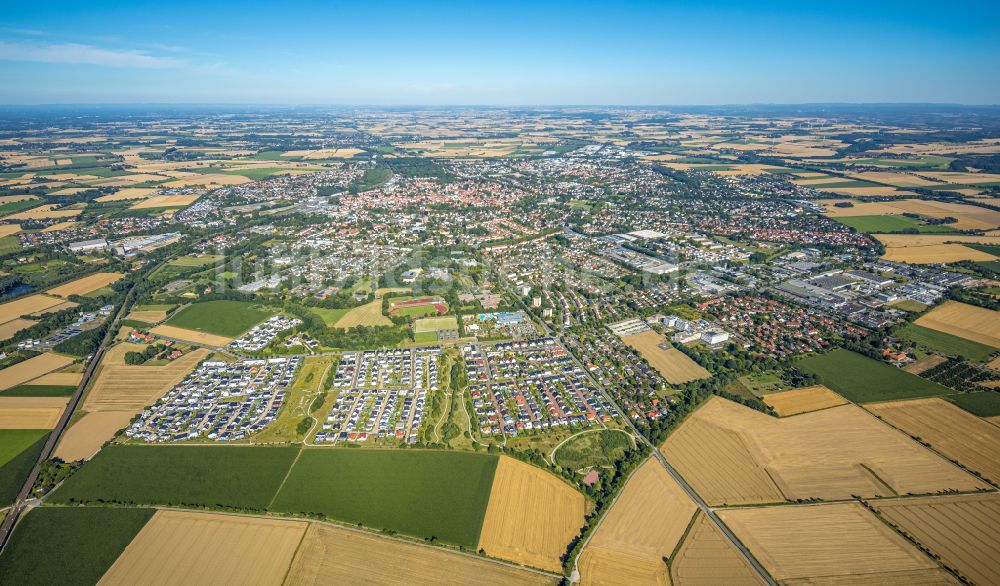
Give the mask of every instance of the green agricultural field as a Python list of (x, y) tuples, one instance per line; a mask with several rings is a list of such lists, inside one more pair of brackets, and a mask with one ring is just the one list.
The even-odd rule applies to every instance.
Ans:
[(433, 318), (425, 318), (417, 320), (414, 325), (414, 332), (418, 333), (429, 332), (436, 332), (440, 330), (458, 329), (457, 318), (453, 316)]
[(912, 229), (922, 233), (937, 233), (954, 232), (955, 230), (943, 224), (926, 224), (920, 220), (904, 216), (888, 215), (836, 217), (837, 221), (858, 231), (872, 233), (894, 233)]
[(982, 391), (984, 392), (964, 393), (952, 395), (946, 399), (975, 415), (982, 417), (991, 417), (1000, 416), (1000, 392), (992, 391)]
[(964, 246), (999, 257), (1000, 257), (1000, 246), (996, 245), (989, 245), (968, 243), (963, 245)]
[(175, 266), (194, 267), (199, 267), (212, 264), (224, 257), (221, 255), (202, 255), (200, 256), (190, 255), (171, 260), (168, 264)]
[(26, 199), (24, 200), (16, 201), (0, 204), (0, 216), (10, 215), (39, 205), (43, 203), (43, 201), (38, 199)]
[(815, 189), (832, 189), (851, 188), (874, 187), (878, 187), (879, 184), (861, 180), (844, 180), (842, 181), (831, 181), (830, 183), (818, 184), (810, 184), (809, 187)]
[(77, 388), (76, 386), (66, 385), (35, 385), (26, 384), (13, 387), (2, 392), (2, 396), (39, 397), (57, 397), (70, 396)]
[(196, 303), (186, 308), (170, 318), (165, 323), (169, 325), (229, 337), (237, 337), (273, 314), (272, 312), (255, 308), (252, 304), (240, 301), (221, 300)]
[(225, 170), (221, 173), (232, 175), (240, 175), (252, 180), (257, 181), (269, 177), (277, 175), (294, 173), (292, 170), (285, 168), (279, 168), (257, 168), (243, 169)]
[(154, 509), (79, 507), (39, 507), (29, 511), (17, 526), (7, 546), (0, 557), (0, 584), (16, 584), (20, 586), (48, 586), (57, 584), (61, 586), (88, 586), (96, 584), (153, 515)]
[(8, 236), (0, 237), (0, 255), (12, 253), (22, 249), (20, 239), (16, 236)]
[(318, 513), (330, 518), (380, 529), (387, 529), (422, 538), (435, 538), (443, 542), (474, 548), (478, 541), (498, 459), (494, 456), (469, 453), (407, 450), (311, 449), (305, 448), (270, 508), (274, 511), (293, 513)]
[(570, 439), (556, 450), (554, 457), (555, 463), (562, 467), (577, 470), (597, 466), (611, 465), (623, 456), (626, 450), (633, 446), (627, 434), (619, 431), (605, 429), (600, 431), (580, 433)]
[(314, 307), (309, 309), (310, 312), (319, 316), (329, 328), (331, 327), (350, 310), (350, 308), (340, 309), (333, 309)]
[(969, 360), (982, 362), (994, 353), (996, 349), (977, 342), (927, 328), (914, 324), (908, 324), (897, 333), (898, 337), (911, 341), (926, 348), (947, 356), (961, 356)]
[(298, 453), (297, 447), (176, 446), (112, 445), (105, 448), (50, 496), (50, 501), (61, 504), (107, 502), (141, 505), (165, 505), (219, 507), (265, 510)]
[(952, 393), (950, 389), (883, 363), (844, 349), (836, 349), (827, 353), (808, 356), (797, 363), (798, 369), (815, 374), (823, 384), (843, 395), (851, 401), (862, 403), (944, 395)]
[(428, 332), (415, 332), (413, 336), (416, 343), (430, 343), (438, 341), (438, 334), (434, 331), (430, 331)]
[(912, 159), (880, 159), (876, 158), (862, 159), (852, 161), (853, 164), (857, 164), (898, 168), (911, 168), (930, 169), (935, 168), (945, 170), (954, 158), (944, 157), (933, 155), (923, 155)]
[(6, 507), (12, 503), (25, 482), (29, 473), (39, 457), (49, 433), (49, 430), (33, 430), (1, 429), (0, 434), (0, 508)]

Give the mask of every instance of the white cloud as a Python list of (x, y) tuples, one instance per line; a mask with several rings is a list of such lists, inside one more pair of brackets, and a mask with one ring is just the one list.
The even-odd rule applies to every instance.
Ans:
[(0, 41), (0, 60), (11, 61), (96, 65), (109, 67), (157, 69), (181, 67), (185, 64), (182, 60), (151, 55), (143, 51), (106, 49), (90, 45), (74, 43), (48, 44), (37, 44), (20, 42)]

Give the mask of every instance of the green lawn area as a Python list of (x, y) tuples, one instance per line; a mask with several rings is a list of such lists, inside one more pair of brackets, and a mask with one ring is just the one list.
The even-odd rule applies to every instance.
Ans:
[(563, 467), (577, 470), (594, 466), (611, 465), (625, 453), (632, 445), (627, 434), (612, 430), (601, 430), (596, 432), (586, 432), (578, 434), (570, 439), (556, 450), (554, 457), (556, 463)]
[(50, 501), (58, 504), (114, 502), (139, 505), (214, 506), (261, 510), (266, 509), (298, 453), (298, 447), (187, 446), (112, 445), (105, 448), (50, 496)]
[(33, 430), (1, 429), (0, 434), (0, 508), (8, 506), (13, 502), (43, 449), (49, 430)]
[(950, 401), (975, 415), (982, 417), (992, 417), (1000, 415), (1000, 392), (990, 391), (982, 391), (984, 392), (964, 393), (952, 395), (946, 398)]
[(438, 339), (437, 333), (433, 331), (428, 332), (414, 332), (414, 341), (418, 343), (423, 343), (436, 342)]
[(899, 330), (897, 336), (947, 356), (961, 356), (969, 360), (981, 362), (994, 353), (996, 349), (976, 342), (914, 324), (910, 324)]
[(2, 392), (2, 396), (39, 397), (58, 397), (69, 396), (73, 394), (77, 387), (68, 385), (33, 385), (26, 384), (13, 387)]
[(171, 260), (168, 264), (175, 266), (194, 267), (204, 266), (215, 263), (215, 262), (224, 257), (221, 255), (204, 255), (200, 256), (190, 255)]
[(29, 511), (17, 526), (7, 546), (0, 557), (0, 584), (16, 584), (20, 586), (47, 586), (57, 584), (61, 586), (88, 586), (96, 584), (153, 515), (154, 509), (79, 507), (39, 507)]
[(17, 236), (13, 235), (0, 237), (0, 255), (15, 252), (22, 248), (20, 240)]
[(494, 456), (469, 453), (406, 450), (312, 449), (305, 448), (273, 503), (272, 510), (293, 513), (318, 513), (333, 519), (360, 524), (376, 529), (388, 529), (423, 538), (433, 537), (441, 541), (472, 548), (477, 545), (498, 459)]
[(889, 365), (844, 349), (836, 349), (827, 353), (808, 356), (797, 363), (797, 367), (806, 372), (814, 373), (824, 385), (840, 393), (850, 400), (860, 403), (883, 401), (952, 394), (950, 389), (906, 372)]
[(186, 308), (170, 318), (166, 323), (169, 325), (229, 337), (237, 337), (273, 314), (269, 311), (255, 308), (252, 304), (239, 301), (219, 300), (196, 303)]
[(955, 230), (943, 224), (927, 224), (917, 219), (904, 216), (888, 215), (874, 215), (868, 216), (838, 217), (834, 219), (843, 224), (862, 232), (877, 233), (887, 233), (900, 232), (910, 229), (914, 229), (922, 233), (931, 233), (954, 232)]
[(310, 312), (315, 314), (322, 318), (325, 323), (328, 327), (332, 327), (338, 320), (350, 310), (350, 308), (340, 309), (333, 309), (314, 307), (309, 309)]

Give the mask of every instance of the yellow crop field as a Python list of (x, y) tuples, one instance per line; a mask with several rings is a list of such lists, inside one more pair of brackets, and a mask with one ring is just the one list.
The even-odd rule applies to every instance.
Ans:
[(32, 380), (29, 384), (34, 385), (67, 385), (78, 386), (82, 380), (83, 372), (53, 372)]
[(145, 209), (167, 207), (183, 207), (194, 203), (201, 196), (196, 195), (157, 195), (146, 198), (131, 206), (130, 209)]
[(719, 516), (775, 580), (781, 583), (801, 581), (849, 578), (860, 583), (880, 583), (884, 580), (893, 581), (893, 575), (920, 576), (927, 574), (940, 576), (943, 572), (936, 563), (857, 503), (830, 504), (719, 510)]
[(238, 185), (251, 182), (250, 179), (241, 175), (217, 174), (191, 174), (170, 182), (164, 183), (163, 186), (169, 188), (180, 187), (201, 186)]
[(986, 208), (964, 204), (934, 201), (910, 200), (891, 202), (892, 206), (904, 212), (918, 214), (925, 217), (940, 218), (952, 217), (958, 221), (947, 225), (958, 230), (987, 230), (1000, 227), (1000, 212)]
[(673, 582), (679, 586), (714, 586), (719, 584), (736, 585), (762, 584), (763, 582), (747, 561), (733, 545), (705, 515), (699, 514), (692, 527), (670, 565), (670, 576)]
[(983, 308), (953, 301), (948, 301), (918, 319), (915, 323), (922, 326), (994, 347), (1000, 349), (1000, 311)]
[(136, 414), (132, 411), (101, 411), (86, 414), (70, 426), (62, 436), (55, 450), (53, 455), (67, 462), (89, 459), (98, 452), (107, 441), (114, 437), (117, 432), (128, 426), (131, 420)]
[(693, 487), (711, 504), (748, 504), (800, 499), (847, 499), (854, 495), (866, 497), (913, 493), (976, 490), (988, 486), (899, 432), (883, 424), (859, 407), (849, 404), (786, 418), (776, 418), (721, 398), (713, 397), (694, 413), (663, 443), (663, 453)]
[(0, 370), (0, 391), (5, 390), (37, 378), (48, 373), (71, 364), (74, 360), (72, 358), (47, 352)]
[[(958, 244), (935, 244), (931, 245), (907, 247), (895, 247), (887, 248), (882, 258), (888, 261), (916, 264), (925, 264), (948, 263), (963, 261), (991, 261), (997, 259), (993, 255)], [(878, 235), (879, 239), (884, 235)]]
[(0, 394), (0, 429), (51, 429), (55, 427), (68, 401), (67, 397), (5, 397)]
[(24, 315), (28, 315), (47, 310), (64, 302), (64, 300), (50, 296), (38, 294), (20, 298), (6, 303), (0, 304), (0, 323), (5, 323), (19, 318)]
[(58, 204), (46, 204), (17, 213), (5, 216), (4, 220), (25, 220), (42, 219), (65, 218), (78, 216), (82, 211), (82, 209), (72, 208), (55, 209)]
[(233, 338), (226, 337), (167, 325), (160, 325), (150, 330), (151, 334), (160, 336), (166, 338), (171, 338), (193, 343), (210, 346), (223, 347), (233, 341)]
[(652, 330), (648, 330), (643, 332), (623, 337), (621, 340), (640, 353), (661, 375), (669, 384), (679, 384), (711, 377), (709, 372), (695, 362), (685, 354), (672, 347), (665, 349), (661, 348), (659, 344), (668, 344), (662, 335)]
[(150, 196), (158, 190), (155, 188), (124, 188), (118, 190), (114, 193), (96, 198), (96, 201), (100, 202), (121, 201), (135, 199), (142, 199)]
[(565, 553), (567, 544), (578, 532), (584, 521), (584, 496), (555, 476), (541, 469), (512, 458), (501, 456), (498, 463), (484, 519), (478, 548), (485, 550), (488, 555), (551, 571), (559, 571), (561, 567), (560, 556)]
[(197, 585), (234, 584), (281, 585), (307, 527), (307, 522), (208, 513), (161, 510), (155, 513), (99, 581), (101, 586), (147, 584), (174, 584)]
[(948, 359), (942, 356), (931, 354), (917, 360), (903, 367), (902, 370), (903, 370), (912, 374), (920, 374), (929, 370), (946, 362)]
[(75, 221), (66, 221), (64, 222), (59, 222), (51, 225), (41, 230), (44, 233), (48, 233), (63, 230), (70, 228), (79, 224), (79, 222)]
[(210, 354), (207, 350), (198, 348), (166, 365), (160, 366), (129, 366), (114, 362), (111, 356), (107, 356), (99, 369), (96, 380), (84, 400), (84, 409), (89, 412), (100, 411), (133, 411), (137, 412), (153, 402), (181, 380)]
[(1000, 482), (1000, 428), (977, 417), (955, 405), (939, 398), (928, 398), (866, 405), (867, 409), (910, 436), (916, 436), (950, 459), (958, 462), (966, 468), (996, 482)]
[(977, 584), (1000, 584), (1000, 566), (997, 562), (1000, 551), (1000, 493), (972, 495), (960, 495), (877, 501), (872, 504), (881, 516), (904, 531), (940, 558), (941, 562)]
[[(928, 171), (918, 173), (922, 176), (927, 177), (951, 184), (968, 184), (973, 185), (985, 183), (995, 183), (1000, 182), (1000, 174), (982, 173), (950, 172), (936, 172)], [(991, 152), (1000, 152), (999, 148)]]
[(124, 275), (120, 273), (113, 273), (99, 272), (94, 274), (78, 279), (51, 289), (47, 291), (48, 294), (63, 297), (67, 297), (70, 295), (84, 295), (123, 279)]
[(464, 586), (470, 584), (509, 584), (513, 586), (531, 586), (552, 585), (557, 581), (547, 576), (480, 558), (335, 526), (312, 523), (308, 529), (289, 570), (286, 584), (308, 586), (343, 584), (430, 584), (445, 586)]
[(392, 326), (392, 321), (382, 313), (382, 300), (377, 298), (371, 302), (351, 309), (336, 322), (335, 327), (340, 328), (348, 328), (358, 326)]
[(147, 310), (145, 311), (131, 311), (128, 315), (126, 319), (142, 321), (148, 323), (157, 323), (167, 318), (167, 312), (162, 310)]
[(804, 388), (768, 394), (763, 396), (763, 401), (772, 407), (778, 415), (783, 417), (816, 411), (845, 404), (849, 401), (823, 385), (817, 385)]
[(8, 236), (16, 234), (21, 231), (20, 225), (16, 224), (0, 224), (0, 237)]
[(37, 322), (29, 320), (17, 318), (18, 319), (11, 320), (0, 325), (0, 342), (10, 338), (20, 331), (36, 324)]
[(661, 558), (670, 556), (683, 535), (697, 507), (655, 458), (648, 458), (631, 476), (610, 510), (592, 536), (580, 558), (580, 570), (584, 584), (603, 584), (612, 576), (630, 576), (629, 583), (668, 583), (667, 568)]
[(920, 187), (936, 185), (941, 185), (941, 182), (927, 179), (912, 173), (885, 171), (869, 171), (851, 174), (851, 177), (855, 179), (887, 184), (899, 187)]

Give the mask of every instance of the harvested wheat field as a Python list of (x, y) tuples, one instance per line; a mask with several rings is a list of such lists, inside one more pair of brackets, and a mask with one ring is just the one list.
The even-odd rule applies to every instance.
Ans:
[(108, 356), (99, 368), (96, 380), (84, 400), (84, 409), (89, 412), (102, 411), (126, 411), (133, 410), (137, 412), (158, 399), (161, 395), (179, 382), (210, 354), (206, 349), (195, 349), (167, 365), (159, 366), (135, 366), (121, 365)]
[(685, 354), (673, 347), (664, 350), (659, 344), (669, 344), (662, 335), (652, 330), (648, 330), (643, 332), (623, 337), (621, 340), (640, 353), (663, 377), (670, 384), (681, 384), (695, 380), (705, 379), (711, 376), (709, 372), (695, 362)]
[(583, 584), (606, 584), (611, 576), (619, 576), (619, 580), (629, 576), (629, 583), (668, 583), (667, 568), (661, 558), (670, 556), (682, 537), (697, 507), (655, 458), (648, 458), (631, 476), (610, 510), (592, 536), (580, 559)]
[(469, 584), (509, 584), (517, 586), (553, 585), (554, 579), (541, 574), (438, 548), (419, 545), (381, 536), (334, 526), (312, 523), (309, 527), (289, 570), (286, 584), (308, 586), (407, 584), (431, 584), (447, 586), (463, 586)]
[(180, 178), (176, 180), (165, 183), (163, 187), (173, 188), (178, 187), (201, 186), (230, 185), (238, 185), (251, 182), (249, 178), (239, 175), (220, 174), (194, 174)]
[(824, 582), (828, 579), (850, 578), (858, 583), (908, 583), (930, 577), (937, 583), (952, 583), (948, 576), (936, 563), (857, 503), (829, 504), (719, 510), (719, 516), (775, 580), (781, 583), (807, 583)]
[(113, 273), (99, 272), (70, 282), (54, 288), (47, 291), (48, 294), (64, 297), (71, 295), (84, 295), (123, 279), (124, 275), (120, 273)]
[(867, 409), (910, 436), (918, 437), (940, 453), (971, 471), (976, 472), (995, 482), (1000, 483), (1000, 428), (983, 420), (953, 404), (939, 398), (928, 398), (866, 405)]
[(335, 327), (340, 328), (349, 328), (357, 326), (392, 326), (392, 321), (382, 313), (382, 300), (377, 298), (371, 302), (351, 309), (336, 322)]
[[(936, 244), (920, 246), (887, 248), (881, 258), (888, 261), (916, 264), (926, 264), (949, 263), (963, 261), (991, 261), (997, 259), (993, 255), (959, 244)], [(880, 233), (877, 237), (882, 238)]]
[(4, 323), (0, 324), (0, 341), (4, 341), (14, 336), (18, 332), (24, 329), (34, 326), (37, 322), (29, 320), (17, 318)]
[(977, 584), (1000, 584), (1000, 523), (1000, 493), (959, 495), (878, 501), (872, 503), (882, 517), (912, 537), (940, 558), (941, 562)]
[(916, 324), (925, 327), (991, 346), (995, 348), (1000, 348), (1000, 311), (992, 310), (955, 301), (947, 301), (915, 321)]
[(128, 426), (132, 418), (136, 415), (136, 411), (101, 411), (86, 414), (67, 429), (60, 439), (53, 455), (67, 462), (89, 459), (97, 453), (105, 443), (114, 437), (117, 432)]
[(81, 214), (82, 209), (71, 208), (55, 209), (58, 204), (45, 204), (34, 208), (6, 216), (5, 220), (21, 220), (44, 219), (75, 217)]
[(36, 294), (14, 300), (6, 303), (0, 304), (0, 323), (5, 323), (19, 318), (24, 315), (32, 314), (48, 310), (55, 306), (62, 304), (64, 300), (46, 295)]
[(931, 354), (917, 360), (903, 367), (902, 370), (909, 373), (918, 375), (944, 363), (948, 360), (947, 358), (942, 356)]
[(0, 429), (54, 429), (69, 399), (65, 397), (5, 397), (0, 394)]
[(140, 321), (152, 324), (162, 321), (167, 318), (167, 312), (162, 310), (155, 310), (137, 311), (133, 310), (127, 315), (127, 319)]
[(67, 221), (63, 222), (59, 222), (42, 229), (41, 232), (46, 233), (54, 232), (67, 229), (78, 225), (80, 223), (76, 221)]
[(855, 495), (867, 497), (914, 493), (934, 493), (949, 490), (968, 491), (987, 487), (985, 483), (960, 469), (901, 433), (883, 424), (859, 407), (849, 404), (786, 418), (776, 418), (718, 397), (713, 397), (694, 413), (663, 444), (662, 453), (710, 504), (746, 504), (776, 502), (788, 499), (847, 499)]
[(157, 195), (146, 198), (131, 206), (130, 209), (143, 209), (167, 207), (184, 207), (193, 203), (201, 196), (199, 195)]
[(48, 373), (73, 363), (73, 358), (47, 352), (28, 359), (4, 369), (0, 370), (0, 391), (5, 390), (37, 378)]
[(142, 199), (148, 197), (158, 190), (155, 188), (124, 188), (116, 191), (115, 193), (103, 196), (97, 198), (96, 201), (101, 202), (121, 201), (135, 199)]
[(565, 553), (567, 545), (579, 531), (584, 522), (584, 496), (555, 476), (541, 469), (503, 455), (498, 462), (477, 548), (485, 550), (488, 555), (547, 570), (558, 572), (561, 568), (560, 556)]
[(740, 552), (725, 538), (717, 527), (704, 515), (700, 513), (695, 521), (670, 565), (670, 577), (677, 586), (714, 586), (719, 584), (736, 585), (762, 584), (763, 582)]
[(307, 527), (307, 522), (207, 513), (159, 510), (146, 524), (99, 581), (100, 585), (169, 584), (201, 585), (226, 584), (281, 585)]
[(234, 340), (231, 338), (167, 325), (160, 325), (150, 330), (151, 334), (167, 338), (171, 338), (196, 344), (219, 347), (224, 347)]
[(30, 385), (45, 385), (68, 386), (78, 386), (82, 380), (83, 372), (52, 372), (30, 381)]
[(832, 390), (822, 385), (817, 385), (808, 387), (763, 395), (763, 401), (772, 407), (778, 415), (783, 417), (806, 413), (846, 404), (848, 401)]
[(22, 230), (19, 224), (0, 224), (0, 237), (16, 234)]

